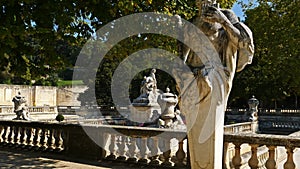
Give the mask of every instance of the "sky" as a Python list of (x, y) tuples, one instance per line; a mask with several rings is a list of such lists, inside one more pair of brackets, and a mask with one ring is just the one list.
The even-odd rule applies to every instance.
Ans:
[(235, 3), (233, 7), (232, 8), (232, 9), (237, 16), (240, 17), (241, 20), (244, 20), (245, 19), (244, 14), (242, 10), (242, 8), (239, 4)]
[[(235, 3), (233, 7), (232, 8), (232, 9), (239, 18), (240, 16), (241, 21), (245, 20), (245, 17), (243, 12), (242, 9), (241, 5), (240, 5), (236, 3)], [(257, 4), (256, 0), (241, 0), (244, 2), (242, 3), (248, 4), (249, 2), (250, 1), (257, 5), (256, 2)]]

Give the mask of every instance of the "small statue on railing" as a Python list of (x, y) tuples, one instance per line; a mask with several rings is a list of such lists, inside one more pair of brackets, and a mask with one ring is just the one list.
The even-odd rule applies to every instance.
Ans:
[(18, 93), (12, 100), (12, 101), (14, 104), (14, 112), (15, 112), (17, 116), (17, 117), (13, 119), (16, 120), (29, 120), (28, 113), (28, 108), (26, 103), (27, 101), (23, 95), (22, 97), (20, 92), (18, 92)]

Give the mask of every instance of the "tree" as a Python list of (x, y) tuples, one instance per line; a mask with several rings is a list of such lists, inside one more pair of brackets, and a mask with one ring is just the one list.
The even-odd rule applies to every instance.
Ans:
[[(14, 0), (2, 0), (0, 4), (1, 9), (0, 14), (1, 27), (0, 32), (0, 66), (1, 70), (0, 79), (0, 83), (29, 84), (55, 84), (57, 79), (57, 75), (67, 67), (72, 67), (79, 48), (100, 28), (104, 25), (120, 17), (140, 12), (157, 12), (171, 15), (178, 14), (189, 21), (197, 12), (195, 1), (185, 0), (168, 0), (164, 1), (142, 0), (115, 0), (67, 1), (53, 0), (49, 1), (29, 0), (20, 1)], [(176, 41), (169, 38), (156, 35), (141, 35), (141, 37), (131, 37), (121, 42), (108, 53), (103, 64), (103, 68), (99, 69), (99, 72), (97, 81), (102, 84), (103, 92), (99, 87), (99, 99), (109, 101), (107, 93), (110, 86), (110, 82), (112, 73), (120, 61), (133, 52), (150, 47), (162, 48), (177, 54)], [(222, 7), (229, 7), (236, 1), (234, 0), (219, 0)], [(88, 80), (84, 82), (89, 85)]]
[(64, 69), (66, 65), (66, 61), (61, 44), (62, 41), (70, 46), (75, 46), (82, 45), (82, 38), (87, 38), (90, 36), (88, 23), (84, 23), (80, 16), (84, 15), (79, 7), (77, 9), (77, 4), (67, 1), (48, 1), (28, 0), (24, 1), (8, 0), (0, 1), (0, 19), (1, 23), (0, 36), (0, 63), (1, 73), (0, 75), (2, 83), (29, 84), (36, 81), (52, 81), (53, 77), (60, 71)]
[[(111, 96), (111, 80), (113, 73), (121, 61), (133, 53), (143, 49), (152, 48), (158, 48), (170, 51), (175, 54), (178, 54), (177, 44), (176, 40), (166, 36), (149, 34), (143, 34), (127, 38), (116, 45), (115, 45), (105, 57), (99, 67), (96, 80), (95, 89), (97, 91), (86, 91), (86, 93), (81, 96), (80, 100), (85, 101), (82, 103), (88, 102), (92, 102), (89, 97), (91, 92), (95, 92), (96, 94), (98, 104), (113, 104)], [(144, 1), (138, 0), (128, 1), (124, 0), (122, 1), (111, 1), (111, 7), (108, 12), (113, 19), (117, 19), (123, 16), (139, 12), (157, 12), (172, 15), (177, 14), (186, 19), (189, 20), (196, 15), (197, 9), (194, 1), (180, 0), (155, 1), (149, 0)], [(131, 86), (131, 96), (131, 100), (139, 96), (139, 92), (140, 84), (144, 76), (148, 74), (149, 69), (139, 73), (132, 81)], [(159, 86), (163, 91), (166, 87), (170, 87), (173, 92), (176, 92), (175, 81), (171, 77), (166, 74), (162, 76), (158, 76)], [(97, 21), (101, 21), (107, 19), (100, 15), (92, 7), (91, 11), (92, 15)], [(234, 0), (229, 1), (222, 1), (220, 5), (225, 5), (229, 6), (233, 4)], [(127, 69), (129, 70), (134, 69), (134, 65)], [(85, 79), (86, 84), (89, 84), (89, 79)], [(119, 93), (120, 96), (125, 94)], [(94, 86), (94, 83), (90, 84)], [(122, 90), (126, 92), (126, 89)]]
[(300, 93), (300, 78), (298, 75), (300, 72), (299, 68), (300, 60), (300, 15), (298, 7), (300, 3), (299, 1), (289, 0), (282, 1), (278, 0), (258, 0), (259, 6), (245, 11), (247, 16), (245, 22), (253, 32), (255, 44), (255, 54), (253, 64), (249, 66), (246, 70), (240, 73), (236, 76), (234, 84), (238, 84), (233, 88), (232, 98), (243, 97), (241, 98), (249, 97), (253, 94), (263, 102), (264, 106), (275, 106), (281, 104), (288, 106), (294, 105), (283, 101), (292, 95), (297, 101), (297, 97)]

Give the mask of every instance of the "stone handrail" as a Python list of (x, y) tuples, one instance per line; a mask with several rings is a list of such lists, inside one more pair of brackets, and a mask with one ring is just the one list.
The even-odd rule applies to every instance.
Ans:
[[(275, 113), (284, 114), (295, 114), (300, 113), (300, 109), (285, 109), (281, 108), (273, 109), (263, 108), (259, 108), (259, 112), (265, 114), (277, 114)], [(247, 109), (241, 109), (230, 108), (226, 109), (227, 114), (228, 113), (243, 114), (243, 113), (248, 111), (248, 107)]]
[[(28, 108), (28, 112), (31, 113), (35, 113), (50, 112), (57, 112), (57, 107), (55, 106), (29, 106)], [(14, 110), (13, 106), (0, 106), (0, 114), (3, 113), (13, 113), (14, 115)]]
[[(82, 159), (88, 159), (97, 160), (101, 159), (114, 160), (120, 160), (124, 162), (132, 162), (146, 165), (163, 166), (179, 166), (185, 168), (187, 162), (186, 149), (184, 149), (184, 142), (186, 139), (186, 132), (182, 131), (154, 128), (135, 127), (123, 126), (81, 124), (83, 125), (75, 124), (38, 122), (2, 120), (0, 122), (0, 147), (19, 148), (26, 150), (35, 151), (56, 152), (66, 156), (75, 157)], [(85, 132), (84, 130), (91, 131), (100, 138), (101, 145), (107, 145), (102, 148), (95, 143)], [(112, 133), (111, 130), (117, 131)]]
[[(168, 167), (175, 167), (186, 168), (188, 167), (186, 139), (186, 132), (181, 130), (175, 130), (155, 128), (136, 127), (130, 126), (102, 125), (104, 126), (97, 126), (102, 128), (104, 135), (104, 143), (105, 147), (103, 147), (105, 152), (103, 158), (107, 160), (115, 160), (130, 163), (136, 163), (142, 165), (147, 165), (159, 167), (159, 166)], [(112, 128), (115, 132), (111, 132)], [(108, 130), (103, 130), (105, 128)]]
[(24, 150), (33, 151), (54, 152), (68, 156), (73, 157), (79, 157), (83, 159), (91, 159), (96, 160), (101, 159), (102, 155), (102, 149), (93, 142), (86, 134), (83, 130), (81, 126), (77, 124), (53, 123), (42, 122), (24, 121), (0, 120), (0, 147), (5, 148), (13, 148), (13, 147)]
[(224, 133), (234, 133), (249, 132), (254, 132), (253, 129), (253, 123), (251, 122), (246, 122), (242, 123), (238, 123), (236, 124), (226, 125), (224, 127)]
[[(275, 152), (277, 147), (282, 146), (286, 148), (287, 158), (284, 164), (284, 169), (295, 169), (295, 160), (293, 157), (293, 150), (300, 147), (300, 138), (295, 137), (291, 136), (275, 135), (260, 134), (250, 133), (235, 133), (231, 134), (225, 134), (224, 139), (225, 151), (230, 143), (234, 145), (234, 153), (232, 160), (226, 163), (226, 168), (240, 168), (243, 164), (243, 160), (241, 152), (241, 148), (243, 144), (248, 144), (251, 148), (251, 156), (246, 163), (252, 168), (269, 168), (267, 169), (277, 168), (278, 163), (276, 157)], [(267, 153), (266, 151), (261, 154), (259, 150), (265, 147), (267, 148)]]
[(300, 109), (262, 109), (264, 108), (260, 109), (260, 112), (266, 114), (298, 114), (300, 113)]
[[(88, 159), (97, 160), (101, 159), (121, 161), (127, 163), (136, 163), (142, 165), (161, 167), (168, 167), (189, 168), (186, 132), (181, 130), (175, 130), (155, 128), (125, 126), (105, 125), (54, 123), (19, 121), (6, 121), (2, 120), (0, 123), (0, 147), (16, 147), (19, 149), (52, 152), (56, 152), (66, 156), (75, 157), (82, 159)], [(256, 134), (249, 131), (249, 124), (239, 125), (226, 126), (224, 130), (228, 130), (224, 135), (224, 149), (227, 155), (232, 155), (224, 157), (224, 168), (240, 168), (246, 165), (252, 168), (276, 168), (277, 157), (276, 152), (277, 147), (281, 146), (285, 147), (287, 156), (284, 166), (285, 169), (290, 169), (295, 168), (295, 160), (293, 157), (293, 150), (300, 147), (300, 138), (295, 135), (287, 136), (276, 135)], [(90, 139), (84, 130), (93, 131), (103, 146), (102, 148), (94, 143), (95, 140)], [(248, 145), (248, 153), (245, 153), (243, 145)], [(238, 126), (242, 129), (233, 129)], [(236, 131), (242, 131), (241, 133)]]
[(5, 147), (8, 145), (12, 146), (21, 147), (25, 149), (42, 150), (56, 151), (60, 152), (60, 151), (64, 150), (63, 138), (62, 131), (60, 125), (54, 124), (34, 122), (18, 121), (0, 121), (0, 144)]

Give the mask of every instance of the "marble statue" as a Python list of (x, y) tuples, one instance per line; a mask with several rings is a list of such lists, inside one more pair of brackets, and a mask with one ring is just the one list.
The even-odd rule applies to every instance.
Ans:
[(147, 103), (145, 104), (152, 103), (157, 103), (156, 98), (157, 100), (158, 92), (160, 92), (157, 88), (157, 82), (155, 77), (156, 69), (152, 69), (149, 76), (144, 76), (144, 78), (141, 84), (140, 92), (140, 96), (136, 99), (133, 100), (133, 103)]
[(18, 93), (12, 100), (12, 101), (14, 104), (14, 112), (16, 113), (17, 117), (14, 119), (19, 120), (29, 120), (27, 106), (25, 97), (21, 96), (21, 94), (19, 91)]
[[(217, 5), (210, 1), (204, 1), (198, 0), (197, 3), (199, 13), (193, 19), (193, 23), (205, 34), (212, 44), (222, 64), (216, 63), (203, 62), (200, 57), (187, 47), (182, 48), (184, 61), (193, 71), (194, 80), (184, 86), (195, 86), (200, 90), (196, 98), (194, 93), (190, 92), (181, 97), (179, 105), (181, 111), (185, 111), (188, 130), (188, 138), (191, 163), (191, 169), (214, 168), (222, 168), (223, 134), (223, 130), (224, 114), (229, 94), (232, 87), (232, 83), (235, 73), (243, 70), (246, 65), (251, 63), (254, 52), (253, 38), (251, 30), (244, 24), (240, 22), (238, 18), (231, 10), (219, 8)], [(196, 42), (196, 36), (190, 36), (194, 33), (185, 30), (183, 36), (187, 41)], [(221, 88), (220, 93), (213, 95), (214, 88)], [(192, 105), (197, 105), (196, 110), (191, 110)], [(179, 81), (184, 81), (184, 79), (177, 77)], [(196, 44), (200, 46), (204, 44)]]
[(138, 124), (140, 126), (151, 126), (149, 127), (157, 126), (159, 117), (161, 113), (161, 110), (159, 105), (157, 101), (158, 96), (162, 93), (161, 92), (157, 87), (157, 83), (155, 75), (156, 71), (156, 69), (152, 69), (148, 76), (144, 76), (144, 78), (141, 84), (140, 92), (140, 96), (133, 100), (132, 104), (130, 106), (130, 114), (128, 118), (133, 122)]

